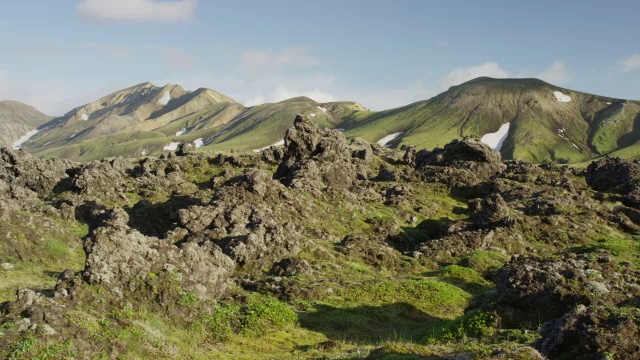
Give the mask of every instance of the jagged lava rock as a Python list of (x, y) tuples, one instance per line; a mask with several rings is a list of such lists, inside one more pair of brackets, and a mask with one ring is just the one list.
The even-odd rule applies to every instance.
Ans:
[(585, 176), (588, 185), (593, 189), (597, 191), (613, 191), (625, 193), (631, 190), (631, 184), (634, 179), (640, 178), (640, 163), (637, 161), (630, 161), (619, 158), (606, 157), (596, 162), (592, 162), (587, 168)]
[(314, 122), (301, 116), (297, 116), (294, 122), (294, 127), (288, 130), (284, 138), (285, 144), (284, 156), (273, 177), (288, 186), (321, 189), (325, 187), (343, 189), (350, 188), (356, 179), (356, 174), (352, 165), (352, 152), (346, 141), (346, 137), (339, 130), (322, 129)]

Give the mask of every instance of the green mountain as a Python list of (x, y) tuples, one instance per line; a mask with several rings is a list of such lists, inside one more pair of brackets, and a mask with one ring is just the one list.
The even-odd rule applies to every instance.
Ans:
[(159, 155), (175, 149), (178, 143), (191, 143), (205, 151), (210, 150), (229, 151), (233, 150), (246, 151), (257, 150), (281, 141), (296, 114), (304, 114), (313, 118), (323, 127), (338, 127), (344, 118), (366, 110), (361, 105), (350, 102), (328, 103), (322, 104), (305, 97), (295, 98), (273, 104), (246, 107), (223, 95), (209, 89), (199, 89), (189, 93), (179, 86), (169, 84), (161, 88), (149, 83), (143, 83), (109, 95), (95, 102), (76, 108), (60, 118), (52, 120), (48, 125), (49, 129), (38, 134), (29, 144), (28, 151), (42, 157), (59, 157), (85, 161), (114, 156), (137, 157), (147, 155)]
[(0, 101), (0, 147), (17, 147), (28, 140), (28, 135), (34, 134), (36, 129), (51, 119), (51, 117), (40, 112), (31, 106), (15, 101)]
[(179, 143), (192, 143), (201, 151), (257, 151), (281, 141), (293, 117), (298, 114), (306, 115), (323, 127), (341, 129), (349, 137), (358, 137), (392, 147), (407, 145), (430, 149), (442, 146), (453, 139), (471, 135), (482, 136), (484, 141), (500, 151), (504, 159), (519, 159), (539, 163), (550, 160), (562, 163), (580, 163), (609, 154), (617, 154), (630, 158), (640, 157), (640, 133), (636, 129), (640, 116), (640, 102), (603, 97), (561, 88), (536, 79), (501, 79), (479, 78), (454, 87), (435, 97), (398, 108), (375, 113), (354, 102), (318, 103), (305, 97), (251, 107), (246, 107), (212, 90), (202, 88), (190, 93), (177, 85), (167, 85), (161, 88), (149, 83), (141, 84), (110, 95), (93, 103), (75, 109), (50, 123), (51, 128), (36, 135), (27, 148), (31, 152), (42, 157), (60, 157), (84, 161), (113, 156), (137, 157), (147, 155), (159, 155), (175, 149)]
[(637, 128), (640, 117), (640, 102), (629, 101), (593, 95), (557, 87), (537, 79), (501, 79), (479, 78), (454, 87), (431, 99), (414, 103), (400, 108), (374, 113), (358, 113), (343, 125), (349, 128), (346, 134), (353, 137), (357, 136), (373, 142), (391, 133), (403, 133), (392, 145), (399, 146), (404, 144), (425, 148), (441, 147), (453, 139), (471, 135), (482, 136), (509, 128), (500, 150), (504, 158), (526, 160), (539, 163), (548, 160), (564, 163), (582, 162), (632, 146), (640, 139), (640, 133)]

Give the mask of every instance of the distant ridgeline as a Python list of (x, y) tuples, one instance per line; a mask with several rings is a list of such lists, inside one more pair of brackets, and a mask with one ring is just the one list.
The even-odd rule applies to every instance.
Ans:
[(640, 102), (603, 97), (560, 88), (536, 79), (501, 79), (479, 78), (454, 87), (433, 98), (390, 110), (373, 112), (354, 102), (319, 103), (303, 96), (280, 102), (247, 107), (213, 90), (201, 89), (191, 92), (172, 84), (161, 87), (146, 83), (134, 86), (72, 110), (64, 116), (47, 122), (40, 117), (32, 125), (19, 127), (20, 133), (5, 140), (5, 147), (14, 143), (43, 158), (58, 157), (83, 161), (119, 156), (129, 157), (156, 156), (176, 150), (180, 144), (189, 144), (199, 151), (260, 151), (271, 146), (279, 146), (292, 118), (299, 114), (312, 119), (322, 127), (337, 129), (350, 138), (359, 137), (369, 142), (394, 147), (405, 145), (431, 149), (441, 147), (453, 139), (471, 135), (479, 136), (486, 143), (502, 153), (503, 159), (516, 159), (536, 162), (581, 163), (607, 155), (629, 158), (640, 158), (640, 132), (635, 127), (640, 114)]

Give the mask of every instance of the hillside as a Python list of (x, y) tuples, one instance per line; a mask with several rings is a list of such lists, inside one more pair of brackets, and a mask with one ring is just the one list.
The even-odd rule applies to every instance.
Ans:
[(84, 161), (114, 156), (134, 157), (165, 154), (176, 149), (179, 143), (191, 144), (201, 151), (254, 151), (278, 143), (290, 126), (288, 120), (298, 114), (312, 117), (320, 126), (342, 130), (350, 138), (358, 137), (392, 147), (407, 145), (432, 149), (468, 135), (480, 136), (484, 141), (500, 151), (505, 159), (515, 159), (535, 162), (581, 163), (610, 154), (618, 154), (631, 158), (638, 158), (640, 110), (640, 102), (598, 96), (561, 88), (536, 79), (501, 79), (479, 78), (449, 89), (436, 97), (391, 110), (372, 112), (353, 102), (319, 103), (304, 97), (251, 107), (246, 107), (215, 91), (203, 88), (190, 93), (175, 85), (160, 87), (147, 83), (134, 86), (73, 110), (48, 124), (49, 129), (38, 133), (26, 148), (40, 157), (59, 157)]
[(442, 146), (453, 139), (469, 135), (481, 136), (507, 129), (507, 135), (500, 150), (504, 158), (524, 160), (539, 163), (550, 160), (562, 163), (576, 163), (599, 157), (630, 146), (640, 139), (640, 131), (637, 127), (640, 116), (640, 103), (588, 94), (561, 88), (536, 79), (502, 79), (478, 78), (450, 89), (434, 98), (383, 112), (358, 114), (343, 126), (348, 128), (347, 135), (361, 137), (369, 141), (376, 141), (389, 134), (401, 132), (401, 136), (393, 142), (394, 146), (411, 145), (421, 148), (432, 148)]
[(31, 106), (14, 101), (0, 101), (0, 147), (12, 147), (20, 145), (28, 138), (27, 134), (32, 133), (42, 125), (52, 118), (40, 112)]
[(179, 86), (169, 84), (161, 88), (149, 83), (143, 83), (112, 94), (92, 103), (76, 108), (60, 118), (52, 120), (48, 125), (49, 129), (36, 135), (26, 149), (40, 157), (57, 157), (85, 161), (115, 156), (136, 157), (147, 155), (159, 155), (175, 149), (178, 143), (189, 143), (205, 151), (212, 150), (229, 151), (234, 150), (249, 151), (267, 147), (281, 140), (290, 125), (290, 119), (299, 114), (309, 115), (324, 127), (337, 127), (344, 117), (365, 109), (359, 104), (347, 102), (321, 104), (304, 97), (296, 98), (272, 104), (266, 104), (248, 108), (219, 93), (209, 89), (199, 89), (189, 93)]
[(11, 359), (451, 359), (490, 360), (637, 359), (640, 355), (640, 242), (640, 163), (608, 158), (589, 165), (586, 171), (549, 164), (537, 165), (506, 160), (477, 138), (466, 138), (434, 151), (398, 150), (347, 138), (338, 130), (324, 129), (308, 117), (296, 117), (285, 136), (286, 148), (270, 148), (256, 154), (211, 154), (182, 152), (169, 158), (115, 159), (81, 163), (58, 159), (41, 160), (24, 151), (0, 150), (0, 357)]

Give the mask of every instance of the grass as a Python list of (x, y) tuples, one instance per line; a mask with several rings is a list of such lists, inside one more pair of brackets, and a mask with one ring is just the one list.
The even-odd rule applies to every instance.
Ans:
[(82, 247), (81, 238), (89, 232), (87, 226), (73, 221), (69, 221), (56, 218), (41, 219), (39, 215), (23, 212), (14, 212), (0, 229), (0, 237), (8, 240), (0, 245), (0, 263), (6, 263), (11, 264), (11, 270), (0, 269), (0, 302), (14, 299), (16, 290), (20, 288), (49, 289), (55, 285), (58, 274), (67, 269), (81, 270), (83, 266), (85, 257)]
[(608, 252), (617, 258), (622, 261), (626, 261), (632, 264), (636, 267), (640, 268), (640, 244), (637, 239), (629, 239), (609, 237), (601, 237), (592, 243), (569, 249), (571, 251), (579, 253), (591, 253), (599, 250), (603, 250)]

